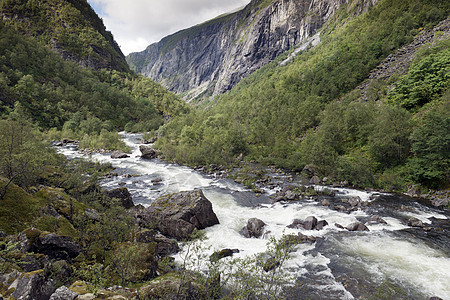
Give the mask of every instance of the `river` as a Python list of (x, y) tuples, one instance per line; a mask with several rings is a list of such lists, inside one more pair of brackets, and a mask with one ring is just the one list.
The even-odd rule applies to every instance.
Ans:
[[(136, 204), (148, 205), (159, 196), (169, 193), (202, 189), (205, 195), (211, 202), (221, 224), (205, 229), (206, 239), (203, 243), (213, 251), (226, 248), (239, 249), (238, 258), (265, 251), (268, 239), (245, 238), (238, 233), (251, 217), (259, 218), (265, 222), (267, 234), (279, 238), (284, 234), (301, 232), (306, 235), (313, 235), (320, 238), (315, 244), (301, 244), (287, 265), (290, 270), (294, 270), (298, 283), (291, 292), (296, 299), (350, 299), (367, 298), (367, 294), (389, 281), (401, 289), (405, 299), (428, 299), (433, 296), (450, 300), (450, 239), (449, 235), (450, 215), (448, 211), (438, 210), (419, 203), (412, 198), (351, 189), (335, 188), (336, 197), (346, 198), (356, 196), (365, 201), (371, 201), (368, 209), (354, 211), (350, 213), (337, 211), (321, 205), (312, 199), (286, 203), (273, 203), (269, 196), (274, 194), (278, 189), (268, 190), (260, 197), (233, 181), (196, 171), (190, 168), (157, 160), (145, 160), (140, 158), (139, 144), (140, 134), (124, 134), (124, 140), (132, 149), (131, 157), (123, 159), (111, 159), (109, 154), (93, 154), (85, 157), (96, 161), (112, 163), (119, 175), (102, 181), (102, 185), (108, 190), (122, 186), (128, 188)], [(320, 230), (290, 229), (286, 227), (295, 219), (306, 219), (309, 215), (327, 221), (329, 225)], [(365, 222), (373, 214), (379, 214), (388, 224), (367, 224), (370, 231), (352, 232), (340, 228), (335, 224), (347, 225), (357, 221)], [(411, 217), (417, 218), (432, 229), (425, 230), (408, 226), (406, 221)], [(83, 156), (75, 147), (60, 147), (60, 152), (70, 158)], [(274, 178), (284, 181), (283, 174), (274, 174)], [(154, 184), (155, 180), (161, 183)]]

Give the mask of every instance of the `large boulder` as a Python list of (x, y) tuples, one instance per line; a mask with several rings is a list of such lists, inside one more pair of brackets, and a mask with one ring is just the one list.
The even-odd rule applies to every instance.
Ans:
[(141, 219), (139, 223), (147, 224), (149, 226), (156, 225), (157, 229), (163, 234), (169, 236), (179, 239), (185, 239), (190, 236), (195, 229), (201, 230), (214, 225), (219, 224), (219, 220), (213, 210), (211, 202), (206, 198), (201, 190), (194, 190), (196, 191), (182, 192), (163, 196), (154, 201), (149, 207), (140, 210), (137, 217)]
[(124, 187), (118, 188), (108, 191), (104, 193), (110, 198), (115, 198), (120, 200), (120, 204), (126, 209), (132, 208), (134, 205), (131, 194), (130, 193), (127, 188)]
[(19, 277), (12, 285), (15, 285), (15, 289), (11, 296), (13, 299), (34, 300), (48, 300), (54, 292), (56, 288), (53, 280), (46, 278), (44, 275), (43, 269), (29, 273), (26, 273)]
[(63, 236), (52, 233), (43, 232), (35, 228), (28, 228), (18, 235), (18, 248), (23, 252), (30, 252), (39, 253), (47, 255), (50, 259), (63, 260), (71, 259), (77, 257), (80, 253), (80, 247), (70, 236)]
[(154, 149), (149, 146), (141, 145), (139, 148), (142, 154), (141, 153), (141, 158), (148, 159), (153, 159), (157, 157), (157, 153)]
[(264, 227), (267, 225), (263, 221), (257, 218), (252, 218), (250, 219), (249, 219), (246, 226), (241, 229), (240, 234), (247, 238), (252, 238), (252, 237), (256, 238), (260, 238), (264, 233)]
[(318, 221), (314, 216), (308, 216), (303, 223), (303, 225), (304, 229), (308, 230), (312, 230), (315, 229), (316, 226)]

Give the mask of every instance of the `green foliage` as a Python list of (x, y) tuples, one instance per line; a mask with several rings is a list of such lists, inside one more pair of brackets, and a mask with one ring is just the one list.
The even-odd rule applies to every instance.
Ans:
[(0, 3), (0, 12), (6, 25), (13, 28), (21, 34), (35, 37), (42, 44), (57, 50), (65, 57), (77, 61), (86, 61), (93, 67), (106, 67), (126, 72), (130, 71), (122, 53), (111, 33), (107, 31), (102, 21), (95, 13), (86, 1), (71, 1), (55, 0), (51, 1), (33, 0), (5, 0)]
[(425, 113), (421, 121), (422, 125), (415, 129), (411, 136), (413, 156), (408, 163), (411, 171), (411, 176), (413, 180), (434, 188), (448, 185), (450, 181), (450, 103), (448, 100), (441, 105)]
[(296, 243), (289, 236), (284, 236), (278, 240), (272, 237), (267, 244), (267, 248), (264, 253), (244, 258), (232, 258), (212, 259), (214, 254), (208, 260), (207, 250), (202, 245), (202, 241), (196, 240), (187, 244), (185, 248), (186, 250), (182, 258), (183, 263), (180, 276), (180, 282), (177, 297), (182, 297), (192, 293), (193, 288), (197, 290), (197, 294), (203, 295), (207, 299), (217, 299), (221, 298), (230, 299), (284, 299), (282, 293), (284, 287), (292, 283), (295, 279), (283, 268), (285, 264), (291, 257), (291, 252), (295, 249)]
[(97, 150), (101, 149), (106, 150), (119, 150), (125, 152), (130, 152), (131, 149), (122, 141), (120, 136), (118, 133), (110, 132), (104, 129), (102, 129), (99, 135), (92, 135), (85, 134), (80, 141), (79, 146), (81, 149)]
[[(402, 77), (394, 89), (389, 93), (388, 98), (391, 102), (398, 104), (408, 109), (416, 109), (421, 107), (425, 104), (440, 96), (447, 90), (450, 85), (450, 41), (447, 40), (441, 43), (440, 47), (434, 47), (432, 53), (429, 53), (411, 65), (408, 74)], [(435, 53), (438, 49), (439, 52)]]
[(117, 71), (99, 70), (94, 70), (83, 68), (71, 62), (65, 61), (57, 54), (42, 46), (36, 40), (21, 36), (0, 22), (0, 48), (2, 52), (0, 59), (0, 85), (2, 93), (0, 111), (7, 115), (16, 101), (20, 102), (26, 114), (42, 128), (55, 128), (70, 130), (77, 136), (78, 131), (90, 133), (94, 131), (99, 134), (102, 128), (108, 130), (123, 129), (127, 123), (130, 130), (156, 130), (163, 122), (163, 116), (173, 116), (181, 114), (188, 110), (186, 104), (180, 99), (149, 79)]
[[(58, 159), (55, 151), (49, 148), (42, 140), (42, 134), (25, 118), (21, 105), (16, 105), (14, 112), (11, 113), (8, 120), (0, 120), (0, 139), (2, 142), (0, 145), (0, 175), (21, 186), (27, 188), (36, 183), (38, 176), (44, 166), (48, 164), (56, 163)], [(3, 197), (3, 191), (1, 197)]]

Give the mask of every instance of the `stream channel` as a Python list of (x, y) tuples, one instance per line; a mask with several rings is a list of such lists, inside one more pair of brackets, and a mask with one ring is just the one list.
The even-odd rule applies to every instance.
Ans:
[[(220, 178), (182, 166), (165, 162), (157, 159), (145, 160), (140, 158), (139, 143), (141, 136), (137, 134), (123, 134), (124, 141), (133, 149), (129, 158), (111, 159), (109, 154), (84, 155), (85, 158), (101, 162), (111, 162), (119, 175), (102, 181), (103, 188), (110, 189), (125, 186), (130, 192), (135, 204), (149, 205), (156, 199), (164, 194), (201, 189), (211, 202), (220, 224), (205, 229), (207, 239), (203, 242), (213, 251), (227, 248), (240, 250), (235, 256), (242, 257), (265, 251), (268, 238), (246, 238), (238, 233), (247, 224), (248, 218), (259, 218), (267, 224), (265, 230), (278, 239), (284, 234), (299, 234), (319, 236), (318, 242), (301, 244), (285, 266), (294, 272), (298, 282), (291, 292), (294, 299), (367, 299), (386, 282), (400, 288), (405, 299), (428, 299), (434, 296), (446, 300), (450, 298), (450, 214), (448, 210), (437, 209), (420, 203), (415, 199), (409, 197), (343, 188), (328, 187), (337, 193), (331, 200), (357, 197), (368, 202), (367, 207), (350, 212), (344, 212), (332, 209), (313, 199), (274, 203), (270, 196), (289, 183), (285, 174), (269, 174), (277, 185), (260, 196), (231, 180)], [(314, 216), (319, 220), (326, 220), (329, 225), (320, 230), (291, 229), (286, 227), (296, 219), (304, 220), (309, 216)], [(370, 231), (353, 232), (337, 227), (336, 223), (345, 226), (357, 221), (365, 223)], [(58, 150), (70, 159), (84, 156), (73, 146), (68, 145)], [(372, 224), (366, 223), (370, 216), (380, 215), (388, 224)], [(408, 226), (408, 220), (412, 217), (419, 220), (425, 225), (421, 227)], [(157, 185), (153, 184), (154, 179), (163, 180)], [(180, 259), (180, 253), (175, 259)], [(315, 186), (320, 189), (325, 187)]]

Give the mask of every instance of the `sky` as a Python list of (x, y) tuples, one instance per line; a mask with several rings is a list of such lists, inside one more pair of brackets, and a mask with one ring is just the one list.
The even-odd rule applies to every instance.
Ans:
[(149, 45), (159, 41), (164, 37), (183, 29), (199, 24), (223, 14), (244, 6), (250, 2), (250, 0), (88, 0), (89, 3), (103, 20), (107, 30), (111, 31), (115, 39), (121, 48), (122, 52), (126, 55), (132, 52), (136, 52), (143, 51)]

